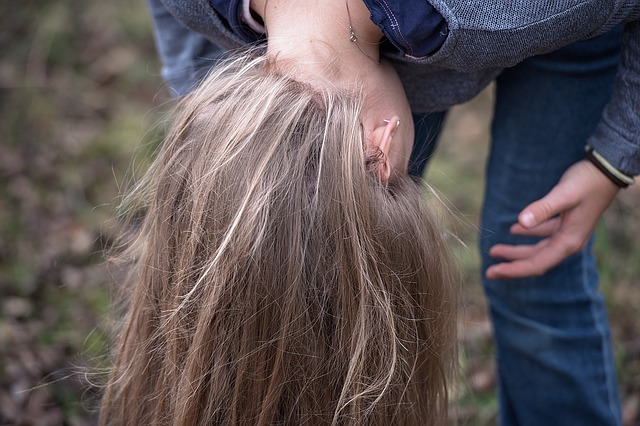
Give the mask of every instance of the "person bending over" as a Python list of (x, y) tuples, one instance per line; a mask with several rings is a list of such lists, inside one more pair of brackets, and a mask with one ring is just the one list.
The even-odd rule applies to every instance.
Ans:
[(403, 145), (402, 130), (411, 142), (412, 127), (401, 122), (397, 115), (381, 121), (367, 139), (361, 123), (363, 101), (359, 91), (320, 82), (302, 82), (284, 58), (244, 54), (216, 68), (195, 92), (180, 102), (179, 113), (154, 163), (136, 189), (129, 207), (135, 220), (142, 208), (145, 216), (125, 255), (133, 263), (127, 310), (116, 347), (115, 365), (102, 402), (101, 425), (225, 425), (324, 424), (345, 425), (442, 425), (446, 420), (448, 379), (455, 363), (456, 276), (436, 213), (419, 182), (406, 175), (408, 157), (396, 152)]

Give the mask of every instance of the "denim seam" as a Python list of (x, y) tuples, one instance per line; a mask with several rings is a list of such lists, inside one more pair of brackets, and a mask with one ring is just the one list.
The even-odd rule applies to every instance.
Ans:
[[(610, 413), (615, 425), (617, 418), (616, 414), (617, 410), (613, 395), (615, 392), (614, 387), (612, 382), (614, 381), (606, 365), (612, 365), (613, 360), (605, 348), (609, 345), (605, 332), (601, 324), (597, 319), (597, 314), (594, 310), (594, 305), (590, 302), (590, 308), (593, 321), (600, 336), (601, 342), (601, 352), (603, 363), (602, 367), (604, 372), (607, 389), (607, 397)], [(587, 274), (589, 270), (585, 264), (587, 261), (588, 256), (583, 255), (581, 258), (582, 280), (582, 284), (585, 291), (590, 297), (592, 300), (594, 293), (587, 284), (588, 280)], [(588, 250), (587, 248), (582, 250)]]
[(391, 22), (390, 29), (401, 39), (399, 42), (403, 47), (406, 52), (413, 53), (413, 49), (410, 43), (406, 39), (400, 30), (400, 26), (393, 12), (385, 0), (381, 0), (380, 4), (383, 8), (387, 17)]

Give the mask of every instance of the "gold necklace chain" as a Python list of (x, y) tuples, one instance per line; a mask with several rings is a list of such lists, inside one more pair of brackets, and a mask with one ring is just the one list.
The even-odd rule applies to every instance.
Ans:
[(349, 40), (356, 45), (356, 46), (362, 53), (364, 55), (369, 59), (374, 62), (374, 63), (379, 64), (380, 62), (372, 57), (364, 51), (358, 43), (358, 38), (356, 34), (353, 29), (351, 17), (348, 2), (348, 0), (345, 1), (347, 2), (345, 2), (348, 15), (349, 23), (349, 31), (350, 33)]

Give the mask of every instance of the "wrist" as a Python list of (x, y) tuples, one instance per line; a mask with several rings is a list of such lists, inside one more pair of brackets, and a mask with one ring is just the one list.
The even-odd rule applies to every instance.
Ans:
[(585, 158), (591, 163), (614, 184), (620, 188), (625, 188), (633, 184), (635, 180), (633, 176), (628, 175), (617, 168), (610, 163), (589, 145), (585, 145)]

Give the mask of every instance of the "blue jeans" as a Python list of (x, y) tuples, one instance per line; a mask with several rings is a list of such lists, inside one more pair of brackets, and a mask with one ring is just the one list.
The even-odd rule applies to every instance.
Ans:
[[(497, 360), (499, 403), (499, 424), (504, 425), (617, 425), (621, 423), (620, 406), (608, 322), (602, 297), (598, 290), (598, 276), (590, 242), (583, 250), (540, 277), (503, 281), (482, 280), (494, 328)], [(584, 145), (594, 130), (611, 90), (617, 62), (621, 30), (617, 28), (608, 34), (569, 46), (553, 53), (529, 59), (515, 67), (507, 70), (497, 79), (495, 112), (492, 127), (492, 145), (486, 172), (486, 184), (480, 238), (483, 277), (487, 267), (499, 261), (488, 256), (489, 248), (497, 243), (526, 244), (537, 239), (510, 235), (509, 229), (525, 206), (547, 194), (568, 167), (584, 157)], [(442, 119), (442, 113), (416, 117), (416, 144), (412, 172), (419, 175), (425, 159), (433, 149), (434, 129)]]

